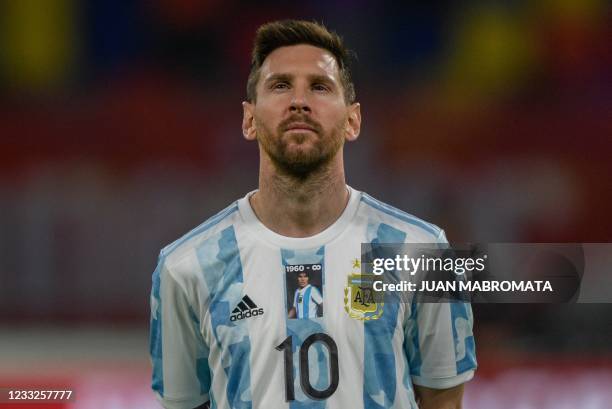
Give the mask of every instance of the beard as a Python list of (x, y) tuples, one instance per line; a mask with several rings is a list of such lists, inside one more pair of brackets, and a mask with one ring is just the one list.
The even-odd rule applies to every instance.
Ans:
[[(257, 127), (261, 130), (257, 133), (257, 138), (262, 148), (268, 155), (278, 171), (299, 179), (305, 179), (310, 175), (326, 167), (333, 159), (344, 143), (343, 131), (344, 119), (334, 126), (329, 132), (325, 132), (321, 125), (306, 116), (294, 115), (281, 122), (274, 132), (263, 123), (259, 122)], [(315, 135), (308, 131), (302, 133), (293, 132), (289, 135), (285, 133), (291, 124), (296, 122), (304, 123), (313, 128)]]

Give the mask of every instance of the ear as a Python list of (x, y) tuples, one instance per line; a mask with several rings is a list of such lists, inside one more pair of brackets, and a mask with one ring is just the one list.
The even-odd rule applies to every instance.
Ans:
[(346, 133), (345, 137), (347, 141), (353, 141), (357, 139), (359, 135), (361, 126), (361, 120), (360, 103), (354, 103), (348, 108), (349, 112), (348, 119), (346, 127)]
[(255, 105), (247, 101), (243, 101), (242, 104), (243, 110), (243, 114), (242, 129), (244, 138), (251, 141), (256, 139), (256, 130), (254, 118), (254, 111)]

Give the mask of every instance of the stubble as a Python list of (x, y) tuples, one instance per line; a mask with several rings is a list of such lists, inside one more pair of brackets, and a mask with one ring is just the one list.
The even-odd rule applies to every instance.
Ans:
[[(277, 171), (282, 174), (300, 180), (308, 179), (313, 174), (321, 173), (330, 163), (343, 145), (344, 140), (343, 131), (345, 118), (329, 131), (325, 132), (319, 124), (306, 116), (296, 115), (288, 118), (280, 123), (274, 132), (262, 122), (258, 123), (258, 129), (257, 138), (262, 148), (270, 158)], [(315, 136), (307, 134), (310, 132), (286, 134), (289, 125), (296, 122), (305, 123), (314, 129)], [(306, 149), (305, 145), (309, 139), (312, 145)]]

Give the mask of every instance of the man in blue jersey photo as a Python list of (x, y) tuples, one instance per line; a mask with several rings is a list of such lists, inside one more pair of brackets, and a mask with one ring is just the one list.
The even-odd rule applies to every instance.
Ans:
[(297, 273), (297, 279), (298, 287), (294, 292), (292, 306), (288, 313), (288, 318), (299, 318), (297, 319), (308, 318), (321, 317), (323, 308), (323, 298), (317, 287), (309, 283), (310, 278), (308, 271), (301, 271)]
[[(348, 66), (349, 54), (340, 37), (317, 23), (291, 20), (266, 23), (256, 31), (242, 124), (243, 137), (259, 144), (259, 187), (161, 250), (152, 285), (150, 351), (153, 366), (152, 387), (162, 406), (172, 409), (215, 408), (255, 409), (326, 408), (380, 409), (385, 408), (460, 409), (464, 383), (473, 377), (476, 367), (472, 309), (468, 303), (370, 303), (366, 306), (349, 299), (350, 286), (358, 286), (361, 243), (447, 243), (443, 229), (382, 202), (346, 184), (343, 159), (344, 143), (357, 140), (361, 127), (361, 112)], [(314, 303), (325, 304), (324, 316), (300, 315), (297, 302), (294, 320), (288, 313), (297, 295), (287, 289), (286, 272), (304, 266), (316, 266), (321, 275), (321, 293)], [(309, 280), (302, 275), (300, 284), (306, 290)]]

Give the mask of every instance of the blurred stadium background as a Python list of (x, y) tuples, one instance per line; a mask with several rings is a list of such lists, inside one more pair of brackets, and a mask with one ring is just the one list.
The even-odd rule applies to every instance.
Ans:
[[(242, 140), (240, 122), (252, 37), (257, 25), (278, 18), (312, 18), (341, 33), (359, 58), (353, 69), (365, 124), (360, 141), (347, 147), (348, 183), (445, 228), (451, 242), (610, 242), (612, 234), (612, 56), (612, 5), (602, 0), (407, 2), (344, 0), (293, 3), (179, 0), (124, 1), (9, 0), (0, 2), (0, 386), (24, 385), (65, 386), (75, 390), (77, 398), (70, 408), (142, 409), (158, 407), (149, 389), (147, 344), (149, 283), (159, 249), (257, 185), (257, 147)], [(609, 303), (573, 305), (475, 305), (479, 372), (466, 389), (466, 408), (541, 409), (612, 407), (612, 309)]]

